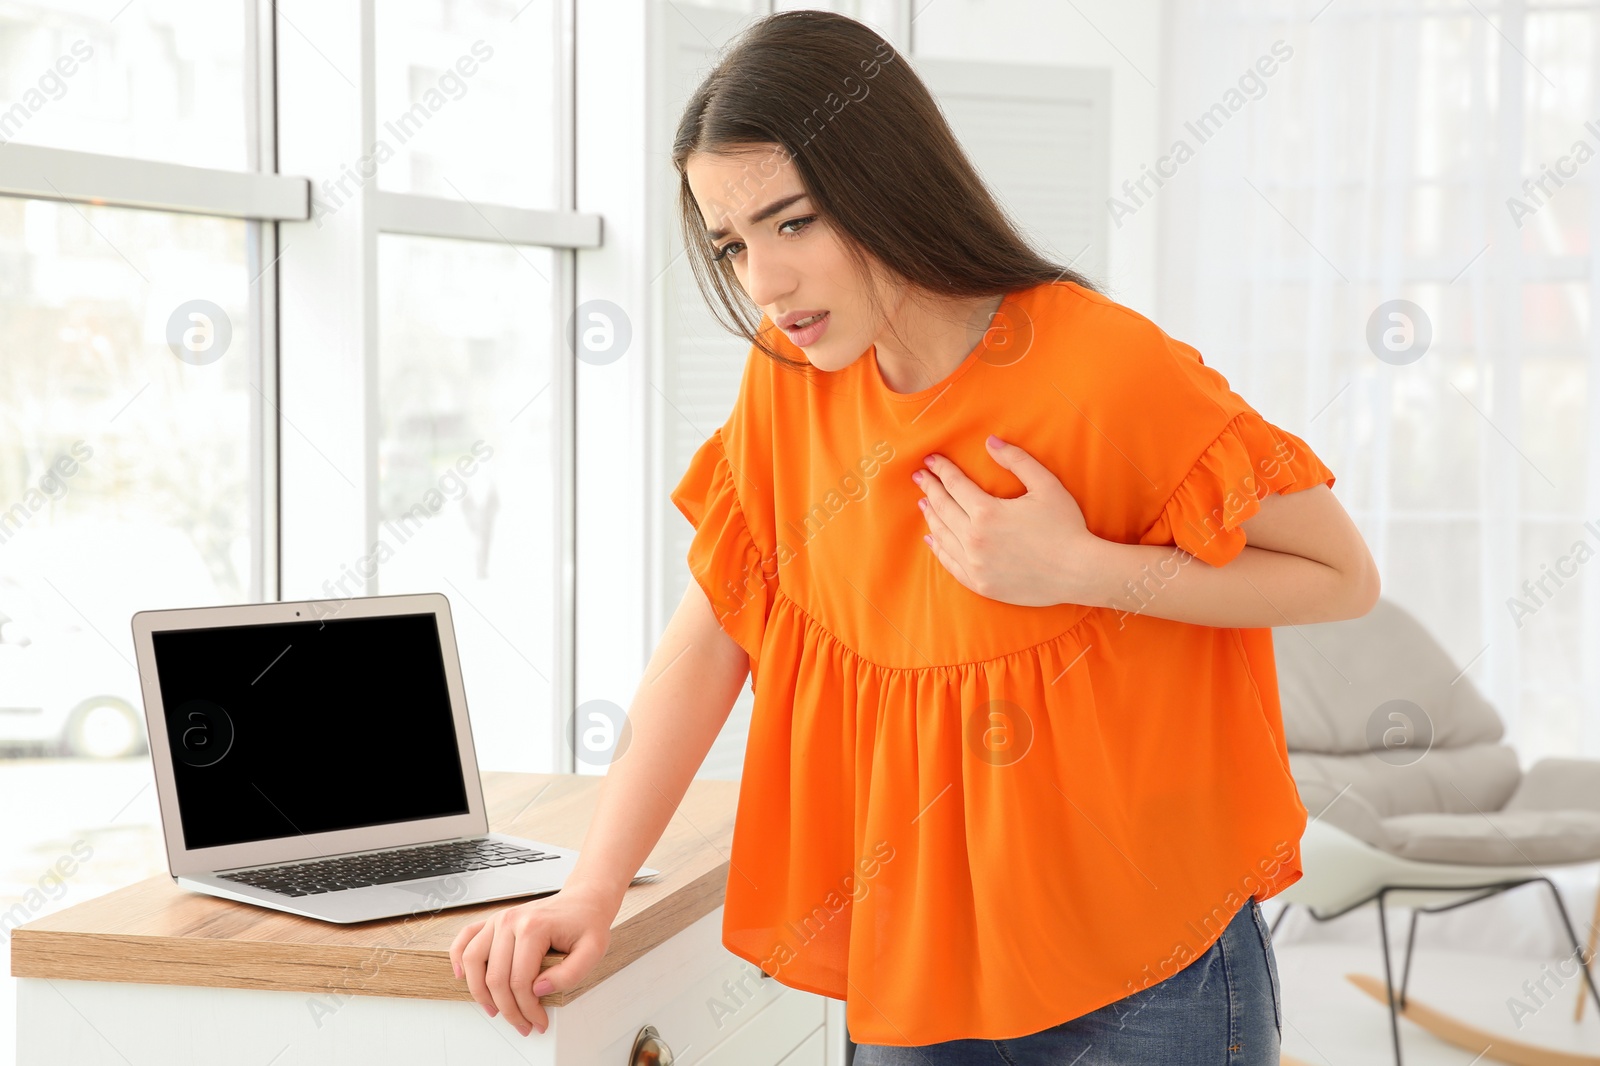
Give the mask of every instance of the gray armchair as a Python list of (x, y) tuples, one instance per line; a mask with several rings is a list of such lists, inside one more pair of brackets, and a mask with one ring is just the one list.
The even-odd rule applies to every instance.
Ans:
[[(1291, 769), (1311, 819), (1302, 842), (1303, 878), (1279, 895), (1286, 905), (1273, 926), (1297, 903), (1321, 922), (1376, 902), (1396, 1066), (1402, 1063), (1399, 1031), (1418, 916), (1466, 905), (1505, 890), (1539, 881), (1548, 886), (1577, 958), (1583, 958), (1576, 934), (1548, 869), (1600, 861), (1600, 760), (1544, 759), (1524, 773), (1494, 709), (1415, 617), (1385, 598), (1361, 619), (1273, 629), (1283, 717)], [(1395, 989), (1388, 946), (1386, 904), (1413, 907), (1400, 985)], [(1600, 1007), (1600, 993), (1585, 966), (1588, 991)]]

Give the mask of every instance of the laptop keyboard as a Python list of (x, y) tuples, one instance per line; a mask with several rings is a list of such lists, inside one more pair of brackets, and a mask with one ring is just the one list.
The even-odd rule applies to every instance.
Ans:
[(231, 881), (291, 897), (346, 890), (476, 870), (502, 867), (559, 858), (555, 855), (492, 840), (465, 840), (252, 869), (216, 875), (222, 880)]

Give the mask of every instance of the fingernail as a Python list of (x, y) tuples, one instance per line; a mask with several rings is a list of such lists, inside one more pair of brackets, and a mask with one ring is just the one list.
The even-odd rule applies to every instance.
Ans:
[(1005, 442), (996, 436), (990, 435), (987, 439), (987, 443), (992, 447), (997, 448), (1003, 447)]
[(923, 477), (923, 472), (920, 469), (912, 474), (913, 480), (920, 483)]
[(919, 509), (926, 511), (927, 507), (927, 502), (926, 498), (919, 498), (917, 502)]
[(529, 1035), (532, 1030), (532, 1026), (530, 1025), (517, 1026), (519, 1034), (525, 1037)]
[(453, 970), (456, 978), (460, 979), (461, 975), (460, 968), (458, 964), (453, 963)]
[(490, 1018), (496, 1017), (499, 1012), (496, 1006), (491, 1005), (490, 1007), (486, 1008), (487, 1013)]
[(535, 1022), (535, 1026), (542, 1036), (546, 1030), (546, 1026), (537, 1025)]
[(533, 986), (533, 993), (541, 996), (550, 993), (553, 989), (553, 982), (546, 978), (540, 978)]

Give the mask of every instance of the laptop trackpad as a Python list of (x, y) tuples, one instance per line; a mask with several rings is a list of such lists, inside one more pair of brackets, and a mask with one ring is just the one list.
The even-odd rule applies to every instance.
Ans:
[(444, 903), (462, 900), (474, 886), (471, 873), (450, 875), (442, 878), (422, 881), (396, 883), (390, 887), (402, 889)]

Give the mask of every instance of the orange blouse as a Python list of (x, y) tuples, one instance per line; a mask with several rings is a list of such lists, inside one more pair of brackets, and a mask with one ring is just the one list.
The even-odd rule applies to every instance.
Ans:
[[(725, 629), (750, 656), (754, 703), (733, 838), (722, 938), (725, 947), (789, 986), (845, 1001), (854, 1040), (889, 1045), (1020, 1037), (1087, 1013), (1173, 974), (1208, 949), (1250, 894), (1264, 900), (1298, 880), (1305, 811), (1289, 771), (1269, 629), (1214, 628), (1143, 614), (1182, 565), (1226, 565), (1246, 544), (1239, 524), (1260, 510), (1259, 497), (1333, 483), (1335, 477), (1299, 438), (1265, 421), (1198, 353), (1128, 308), (1066, 281), (1009, 294), (985, 340), (942, 382), (911, 394), (890, 391), (878, 370), (875, 347), (840, 372), (788, 371), (752, 347), (733, 413), (700, 447), (670, 498), (695, 528), (687, 560)], [(1112, 541), (1177, 547), (1117, 604), (1020, 606), (985, 598), (960, 584), (928, 548), (912, 471), (937, 450), (989, 494), (1014, 499), (1025, 487), (985, 451), (988, 433), (1022, 447), (1056, 475), (1080, 506), (1090, 532)], [(763, 318), (783, 355), (803, 362), (805, 354)]]

